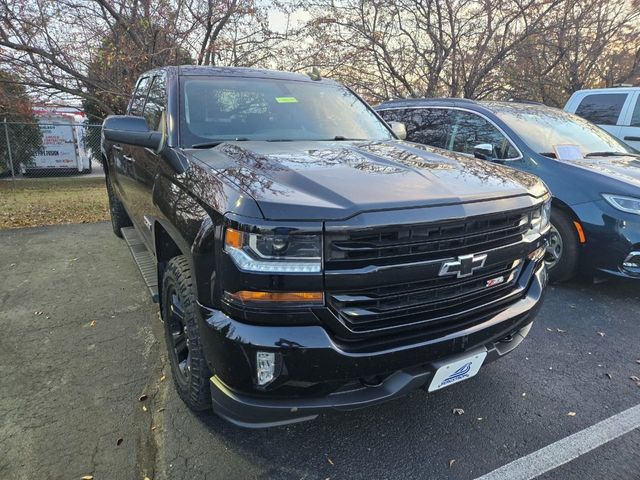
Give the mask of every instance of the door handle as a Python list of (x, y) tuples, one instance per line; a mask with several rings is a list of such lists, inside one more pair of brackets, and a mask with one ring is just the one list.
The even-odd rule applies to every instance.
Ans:
[(126, 155), (122, 155), (122, 158), (127, 161), (132, 163), (136, 161), (135, 160), (133, 157)]
[(112, 148), (114, 150), (120, 152), (123, 150), (122, 146), (118, 145), (113, 145)]
[(628, 136), (624, 137), (624, 140), (629, 141), (636, 141), (640, 142), (640, 137), (636, 136)]

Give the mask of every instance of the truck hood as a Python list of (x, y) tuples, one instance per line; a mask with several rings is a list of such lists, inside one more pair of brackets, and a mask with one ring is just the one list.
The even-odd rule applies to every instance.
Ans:
[(311, 220), (334, 220), (347, 218), (364, 211), (419, 207), (482, 201), (526, 195), (538, 198), (546, 194), (547, 190), (542, 182), (534, 176), (506, 167), (456, 154), (442, 155), (440, 150), (402, 141), (371, 142), (333, 141), (307, 141), (285, 142), (245, 141), (224, 143), (207, 150), (186, 150), (187, 155), (214, 170), (254, 199), (266, 219)]

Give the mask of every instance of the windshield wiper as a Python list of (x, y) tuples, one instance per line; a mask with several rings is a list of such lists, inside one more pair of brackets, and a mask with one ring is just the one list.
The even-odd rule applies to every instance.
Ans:
[(230, 142), (237, 141), (235, 142), (245, 141), (249, 141), (249, 138), (239, 137), (234, 139), (218, 140), (207, 142), (192, 144), (191, 148), (197, 149), (201, 149), (212, 148), (226, 142)]
[(585, 155), (585, 158), (594, 157), (601, 157), (622, 156), (632, 156), (636, 157), (640, 155), (627, 152), (602, 151), (604, 152), (592, 152)]

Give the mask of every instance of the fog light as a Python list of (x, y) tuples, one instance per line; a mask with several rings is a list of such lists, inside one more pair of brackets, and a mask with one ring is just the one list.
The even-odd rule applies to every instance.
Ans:
[(276, 366), (276, 357), (275, 353), (258, 351), (256, 354), (256, 363), (257, 381), (258, 385), (263, 386), (271, 382), (275, 378)]

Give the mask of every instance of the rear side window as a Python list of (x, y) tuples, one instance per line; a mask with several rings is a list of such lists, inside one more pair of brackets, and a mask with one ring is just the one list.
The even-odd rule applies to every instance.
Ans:
[(133, 95), (129, 107), (129, 114), (136, 116), (142, 116), (145, 101), (149, 87), (150, 81), (150, 77), (143, 77), (139, 82)]
[(407, 140), (436, 147), (443, 148), (447, 148), (447, 140), (452, 121), (452, 112), (446, 109), (410, 108), (403, 110), (383, 110), (379, 112), (384, 119), (388, 122), (393, 121), (403, 122), (406, 126), (407, 130)]
[(495, 158), (506, 160), (519, 158), (519, 153), (506, 136), (493, 124), (482, 116), (471, 112), (457, 110), (452, 112), (454, 118), (449, 137), (447, 140), (447, 149), (457, 152), (473, 155), (475, 150), (476, 146), (483, 144), (490, 144), (493, 148)]
[(603, 125), (616, 125), (621, 112), (627, 97), (626, 93), (612, 94), (593, 94), (585, 96), (580, 103), (575, 113), (580, 116), (596, 124)]
[(154, 79), (148, 93), (147, 100), (144, 107), (144, 116), (150, 129), (154, 131), (161, 131), (160, 124), (162, 114), (166, 107), (166, 84), (164, 75), (157, 75)]
[(637, 99), (635, 107), (631, 120), (630, 126), (636, 127), (640, 127), (640, 94)]

